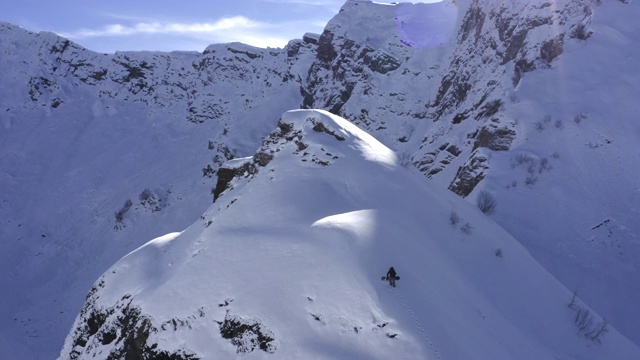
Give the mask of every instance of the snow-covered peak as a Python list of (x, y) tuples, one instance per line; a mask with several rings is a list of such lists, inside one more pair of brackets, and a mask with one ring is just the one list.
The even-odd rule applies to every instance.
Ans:
[(236, 178), (243, 179), (258, 172), (260, 168), (265, 166), (277, 157), (294, 155), (300, 162), (324, 166), (339, 162), (341, 158), (360, 158), (392, 168), (399, 166), (398, 158), (394, 152), (367, 133), (346, 120), (324, 110), (309, 110), (302, 109), (287, 111), (278, 121), (278, 127), (263, 142), (258, 152), (253, 156), (229, 160), (218, 171), (218, 182), (213, 192), (215, 201), (228, 187), (234, 187), (232, 180)]
[(396, 54), (402, 47), (431, 48), (441, 46), (447, 42), (454, 31), (458, 13), (458, 7), (448, 0), (435, 3), (380, 3), (372, 1), (350, 0), (343, 5), (340, 11), (328, 24), (325, 30), (331, 32), (336, 36), (349, 39), (363, 46), (368, 46), (374, 49), (381, 49)]
[(366, 132), (344, 119), (338, 116), (323, 110), (294, 110), (286, 113), (281, 117), (281, 122), (287, 124), (292, 124), (294, 130), (299, 130), (306, 135), (314, 134), (310, 131), (321, 132), (333, 135), (338, 141), (347, 141), (347, 146), (357, 151), (365, 159), (390, 166), (398, 166), (397, 154)]

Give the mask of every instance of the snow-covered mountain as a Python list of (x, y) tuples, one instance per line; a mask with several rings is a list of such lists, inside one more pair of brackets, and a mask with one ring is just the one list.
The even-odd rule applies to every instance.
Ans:
[[(172, 308), (147, 310), (154, 292), (137, 287), (177, 290), (170, 278), (188, 283), (199, 260), (189, 261), (173, 250), (218, 234), (221, 217), (256, 232), (260, 222), (279, 224), (268, 213), (241, 221), (236, 212), (242, 201), (218, 212), (218, 208), (236, 192), (264, 192), (265, 200), (280, 187), (295, 187), (288, 177), (266, 180), (263, 167), (248, 183), (233, 180), (234, 189), (221, 191), (236, 171), (219, 167), (230, 160), (255, 155), (285, 111), (302, 107), (326, 109), (352, 122), (395, 152), (402, 167), (360, 180), (359, 188), (397, 181), (411, 164), (422, 173), (415, 197), (450, 199), (450, 191), (473, 205), (480, 193), (490, 193), (498, 205), (490, 218), (514, 237), (507, 236), (469, 209), (456, 211), (475, 228), (473, 234), (450, 238), (458, 247), (485, 232), (496, 240), (467, 250), (486, 261), (528, 259), (527, 255), (509, 257), (514, 238), (566, 288), (554, 284), (532, 260), (522, 260), (524, 268), (508, 267), (510, 272), (529, 270), (552, 290), (540, 295), (544, 304), (568, 302), (574, 290), (581, 300), (579, 309), (593, 308), (595, 319), (607, 318), (611, 330), (593, 355), (586, 356), (582, 335), (564, 349), (519, 321), (513, 325), (525, 335), (508, 338), (536, 350), (571, 357), (606, 357), (610, 344), (626, 343), (616, 330), (637, 345), (620, 345), (632, 355), (640, 342), (639, 225), (640, 189), (640, 128), (634, 118), (640, 108), (633, 96), (640, 87), (634, 40), (640, 38), (638, 3), (616, 0), (515, 1), (511, 2), (466, 0), (433, 4), (378, 4), (366, 1), (348, 1), (320, 35), (308, 34), (283, 49), (259, 49), (240, 44), (212, 45), (202, 53), (137, 52), (98, 54), (48, 32), (36, 34), (9, 24), (0, 24), (0, 123), (0, 208), (3, 249), (0, 256), (2, 307), (0, 351), (13, 358), (32, 353), (34, 358), (50, 358), (56, 355), (92, 283), (117, 260), (152, 238), (188, 228), (180, 237), (164, 237), (134, 252), (113, 268), (168, 253), (186, 266), (184, 272), (159, 269), (149, 285), (104, 273), (105, 289), (91, 292), (78, 325), (94, 313), (125, 308), (149, 314), (148, 325), (161, 330), (164, 320), (187, 321), (199, 306), (205, 306), (198, 326), (211, 326), (224, 319), (211, 308), (231, 297), (230, 315), (265, 318), (264, 308), (221, 290), (254, 292), (258, 290), (221, 280), (221, 289), (199, 289), (198, 295), (225, 296), (197, 306), (172, 314)], [(363, 192), (355, 203), (373, 201), (363, 211), (330, 200), (298, 209), (305, 221), (355, 211), (352, 217), (387, 230), (366, 234), (374, 249), (348, 253), (333, 263), (337, 272), (347, 266), (359, 278), (374, 279), (385, 265), (381, 249), (398, 221), (415, 230), (399, 230), (409, 238), (426, 230), (410, 205), (396, 214), (390, 207), (405, 208)], [(424, 324), (430, 308), (407, 304), (423, 333), (409, 327), (406, 315), (391, 314), (392, 302), (377, 295), (381, 284), (344, 280), (352, 294), (371, 299), (367, 308), (398, 326), (399, 342), (383, 345), (429, 355), (417, 339), (427, 333), (440, 354), (463, 355), (479, 343), (453, 343), (450, 334)], [(338, 160), (322, 152), (308, 150), (308, 163), (316, 165), (325, 187), (345, 186), (335, 170), (339, 161), (361, 170), (361, 154)], [(406, 271), (398, 257), (397, 266), (406, 272), (398, 291), (405, 303), (430, 301), (427, 283), (407, 294), (410, 273), (420, 280), (428, 266), (407, 259)], [(525, 320), (511, 315), (502, 298), (492, 298), (496, 285), (477, 284), (481, 298), (469, 295), (461, 309), (479, 300), (510, 321)], [(115, 326), (112, 318), (88, 338), (83, 351), (115, 349), (117, 341), (96, 347)], [(318, 233), (327, 226), (304, 223), (276, 226), (285, 238)], [(280, 195), (265, 212), (290, 212), (296, 196)], [(299, 324), (304, 318), (282, 316), (275, 304), (271, 333), (284, 335), (281, 320)], [(466, 284), (483, 265), (456, 271), (436, 261)], [(262, 241), (277, 251), (292, 241), (279, 244), (265, 225)], [(457, 200), (431, 210), (445, 223)], [(413, 255), (428, 245), (407, 240), (398, 248)], [(289, 301), (303, 292), (292, 289), (284, 299), (264, 293), (265, 302)], [(279, 173), (301, 165), (275, 155)], [(504, 257), (483, 257), (473, 251), (485, 251), (500, 244)], [(276, 340), (280, 354), (310, 350), (303, 347), (287, 348), (279, 335)], [(368, 334), (354, 352), (379, 344)], [(448, 249), (442, 258), (456, 264), (460, 250)], [(502, 334), (504, 322), (477, 325)], [(66, 351), (79, 339), (77, 326), (68, 337)], [(284, 262), (314, 280), (311, 269)], [(357, 253), (372, 261), (347, 265)], [(450, 236), (451, 225), (437, 228), (438, 234)], [(251, 242), (251, 237), (234, 232), (229, 237)], [(164, 343), (161, 349), (177, 351), (182, 345)], [(185, 351), (210, 351), (185, 343)], [(548, 312), (555, 325), (561, 310)], [(309, 308), (322, 293), (309, 294)], [(500, 355), (496, 347), (487, 346), (486, 354)], [(262, 273), (265, 262), (256, 262), (255, 270)], [(521, 298), (519, 284), (510, 299)], [(300, 248), (315, 257), (325, 253)], [(209, 228), (199, 228), (204, 221), (214, 220)], [(274, 268), (270, 276), (288, 276)], [(304, 338), (312, 330), (296, 328)], [(332, 304), (351, 309), (349, 301)], [(341, 250), (328, 243), (323, 251)], [(255, 260), (250, 249), (242, 255)], [(304, 309), (297, 301), (291, 309)], [(449, 309), (443, 315), (459, 316)]]
[[(255, 155), (226, 165), (236, 173), (220, 196), (199, 221), (182, 232), (159, 237), (124, 257), (102, 276), (91, 291), (60, 356), (65, 359), (116, 358), (160, 358), (195, 359), (231, 358), (249, 352), (252, 358), (269, 358), (270, 353), (284, 359), (312, 358), (317, 359), (462, 359), (631, 358), (640, 356), (640, 349), (615, 331), (610, 331), (600, 346), (577, 334), (573, 319), (578, 311), (568, 306), (573, 295), (535, 261), (521, 245), (473, 205), (448, 192), (430, 187), (413, 168), (402, 168), (396, 153), (347, 121), (325, 111), (299, 110), (286, 113)], [(402, 273), (395, 289), (379, 280), (391, 263)], [(595, 314), (592, 332), (604, 321)], [(575, 307), (587, 311), (586, 304)]]

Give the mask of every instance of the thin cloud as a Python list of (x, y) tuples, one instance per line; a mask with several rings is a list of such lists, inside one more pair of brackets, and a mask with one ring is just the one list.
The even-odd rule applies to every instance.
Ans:
[[(62, 36), (75, 41), (86, 43), (91, 40), (94, 44), (116, 38), (126, 38), (128, 43), (139, 41), (134, 39), (145, 36), (144, 45), (148, 47), (166, 49), (167, 43), (178, 44), (182, 50), (195, 50), (200, 51), (210, 44), (221, 43), (240, 42), (250, 45), (263, 48), (282, 48), (292, 39), (291, 34), (303, 28), (297, 38), (301, 38), (304, 32), (323, 28), (326, 23), (311, 21), (298, 20), (275, 23), (260, 22), (241, 16), (227, 17), (214, 22), (196, 22), (192, 23), (149, 21), (140, 21), (130, 24), (112, 24), (96, 29), (82, 29), (74, 32), (58, 33)], [(110, 52), (115, 49), (105, 49)]]
[[(296, 38), (302, 38), (305, 32), (310, 31), (316, 31), (323, 28), (326, 23), (311, 21), (297, 20), (295, 21), (289, 21), (270, 24), (262, 24), (266, 26), (255, 28), (248, 28), (235, 30), (232, 32), (228, 31), (220, 32), (216, 38), (216, 42), (241, 42), (250, 45), (263, 48), (268, 47), (284, 47), (290, 41)], [(299, 32), (296, 36), (291, 36)]]
[(113, 24), (105, 26), (99, 29), (83, 29), (73, 32), (61, 33), (62, 36), (72, 39), (83, 39), (99, 37), (107, 37), (130, 36), (145, 34), (202, 35), (214, 35), (223, 31), (236, 30), (264, 29), (272, 27), (270, 24), (254, 21), (242, 16), (236, 16), (234, 17), (224, 18), (212, 23), (173, 23), (151, 22), (141, 22), (131, 25)]

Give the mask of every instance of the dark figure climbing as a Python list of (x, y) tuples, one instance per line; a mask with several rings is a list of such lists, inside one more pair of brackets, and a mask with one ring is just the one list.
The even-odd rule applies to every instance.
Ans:
[(396, 273), (396, 272), (393, 266), (391, 267), (390, 267), (386, 275), (387, 280), (388, 280), (390, 285), (394, 287), (395, 287)]

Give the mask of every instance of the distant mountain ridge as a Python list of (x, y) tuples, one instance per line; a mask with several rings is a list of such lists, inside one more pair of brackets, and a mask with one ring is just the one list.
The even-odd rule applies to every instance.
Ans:
[[(260, 49), (237, 43), (210, 46), (203, 52), (127, 52), (99, 55), (52, 33), (32, 33), (7, 23), (0, 24), (0, 80), (4, 86), (0, 98), (1, 145), (0, 186), (7, 191), (0, 195), (0, 215), (7, 220), (0, 232), (8, 250), (2, 256), (3, 288), (15, 289), (15, 296), (4, 299), (8, 307), (17, 309), (14, 316), (4, 315), (2, 331), (15, 335), (15, 345), (0, 345), (18, 354), (37, 339), (66, 330), (91, 282), (115, 261), (152, 237), (187, 228), (211, 203), (219, 168), (230, 159), (251, 156), (285, 111), (298, 108), (319, 108), (331, 111), (358, 125), (397, 153), (403, 163), (415, 165), (435, 187), (450, 190), (474, 203), (481, 189), (494, 194), (499, 207), (493, 218), (530, 250), (537, 260), (626, 336), (637, 343), (639, 311), (633, 305), (640, 297), (640, 286), (632, 281), (640, 270), (638, 232), (638, 127), (633, 120), (638, 106), (630, 96), (640, 85), (631, 61), (637, 53), (630, 44), (639, 33), (633, 19), (639, 12), (636, 2), (598, 1), (512, 2), (457, 1), (453, 3), (381, 5), (364, 1), (348, 1), (322, 33), (291, 41), (284, 49)], [(437, 29), (452, 33), (446, 44), (414, 41), (410, 29), (430, 29), (410, 13), (458, 14), (454, 21)], [(42, 352), (58, 351), (59, 343), (40, 342)], [(149, 207), (149, 198), (163, 205)]]

